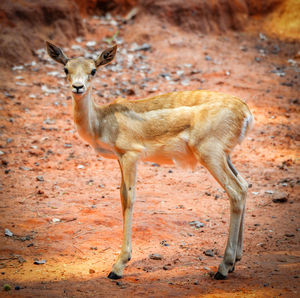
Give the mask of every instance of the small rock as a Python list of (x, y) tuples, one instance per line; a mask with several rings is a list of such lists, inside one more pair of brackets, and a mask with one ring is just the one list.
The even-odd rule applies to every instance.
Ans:
[(283, 203), (288, 201), (288, 194), (284, 192), (274, 192), (272, 200), (275, 203)]
[(85, 168), (84, 165), (78, 165), (77, 168), (80, 169), (84, 169)]
[(18, 262), (21, 264), (25, 263), (26, 261), (22, 256), (18, 256)]
[(171, 268), (167, 265), (165, 265), (164, 267), (163, 265), (163, 270), (169, 270)]
[(207, 61), (211, 61), (212, 59), (209, 55), (205, 55), (205, 60)]
[(160, 243), (161, 246), (169, 246), (169, 245), (166, 240), (162, 240)]
[(288, 237), (294, 237), (296, 235), (292, 233), (286, 233), (285, 236)]
[(149, 51), (151, 49), (151, 45), (146, 43), (145, 43), (140, 46), (136, 43), (133, 43), (130, 49), (130, 51)]
[(94, 274), (95, 272), (95, 270), (93, 269), (89, 269), (89, 274)]
[(22, 288), (19, 286), (15, 286), (15, 290), (20, 290)]
[(39, 265), (45, 264), (46, 262), (46, 260), (39, 260), (35, 259), (34, 262), (34, 264)]
[(150, 254), (149, 257), (150, 259), (157, 260), (162, 260), (163, 259), (162, 255), (158, 254), (154, 253), (156, 254)]
[(214, 254), (213, 250), (207, 249), (209, 250), (204, 251), (204, 254), (207, 256), (214, 257), (215, 254)]
[(60, 222), (60, 219), (56, 218), (53, 218), (52, 221), (53, 223)]
[(86, 46), (89, 47), (93, 47), (97, 44), (96, 41), (90, 41), (86, 43)]
[(36, 179), (38, 181), (43, 182), (44, 180), (43, 176), (37, 176)]
[(259, 34), (259, 38), (262, 40), (267, 40), (267, 38), (264, 34), (260, 32)]
[(13, 235), (13, 234), (9, 229), (5, 228), (5, 236), (12, 237)]
[(190, 84), (190, 80), (188, 79), (184, 79), (186, 80), (182, 80), (181, 83), (182, 86), (188, 86)]
[(204, 227), (204, 223), (202, 223), (199, 221), (193, 221), (188, 223), (192, 226), (194, 226), (198, 229)]

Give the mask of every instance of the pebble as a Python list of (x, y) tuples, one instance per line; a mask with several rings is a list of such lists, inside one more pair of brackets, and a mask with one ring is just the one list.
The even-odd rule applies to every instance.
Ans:
[(86, 43), (86, 46), (89, 47), (93, 47), (97, 44), (96, 41), (90, 41)]
[(36, 180), (41, 182), (44, 181), (44, 177), (42, 176), (38, 176), (37, 175)]
[(275, 203), (284, 203), (288, 201), (288, 194), (284, 192), (276, 192), (278, 191), (274, 192), (272, 200)]
[(194, 226), (198, 229), (204, 227), (204, 223), (203, 223), (199, 221), (193, 221), (188, 223), (192, 226)]
[(130, 51), (149, 51), (151, 49), (151, 45), (147, 43), (141, 44), (143, 45), (138, 45), (137, 43), (133, 43), (130, 48)]
[(190, 80), (188, 79), (184, 79), (186, 80), (182, 80), (181, 83), (182, 86), (188, 86), (190, 84)]
[(209, 55), (205, 55), (205, 60), (207, 61), (211, 61), (212, 59)]
[(77, 168), (80, 169), (84, 169), (85, 168), (84, 165), (78, 165)]
[(39, 260), (35, 259), (34, 262), (34, 264), (39, 265), (45, 264), (46, 262), (46, 260)]
[(214, 254), (213, 250), (207, 249), (209, 250), (204, 251), (204, 254), (207, 256), (214, 257), (215, 254)]
[(60, 222), (60, 219), (56, 218), (54, 218), (53, 217), (52, 222), (57, 223), (55, 222)]
[(155, 253), (154, 254), (150, 254), (149, 257), (150, 259), (157, 260), (162, 260), (163, 259), (162, 255)]
[(5, 228), (5, 235), (9, 237), (12, 237), (13, 235), (13, 234), (9, 229)]

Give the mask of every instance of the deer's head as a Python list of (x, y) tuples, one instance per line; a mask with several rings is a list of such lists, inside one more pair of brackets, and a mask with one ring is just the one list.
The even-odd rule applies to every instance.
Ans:
[(84, 94), (89, 90), (91, 86), (91, 82), (96, 73), (97, 68), (110, 62), (114, 59), (117, 49), (117, 45), (114, 46), (103, 51), (95, 60), (81, 57), (77, 58), (73, 58), (69, 59), (63, 52), (62, 49), (47, 41), (47, 51), (50, 57), (57, 62), (62, 64), (71, 88), (72, 92), (75, 97), (80, 97)]

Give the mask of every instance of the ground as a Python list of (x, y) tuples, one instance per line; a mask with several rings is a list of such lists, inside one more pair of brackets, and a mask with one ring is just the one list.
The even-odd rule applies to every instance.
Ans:
[[(299, 86), (299, 42), (281, 42), (258, 32), (228, 32), (221, 35), (204, 35), (199, 33), (182, 31), (178, 27), (145, 19), (123, 25), (117, 32), (117, 19), (90, 17), (86, 19), (89, 30), (85, 36), (65, 45), (66, 54), (72, 56), (93, 54), (94, 50), (108, 46), (103, 38), (115, 35), (119, 48), (116, 61), (97, 72), (94, 95), (98, 103), (106, 103), (117, 97), (140, 98), (171, 91), (204, 89), (224, 92), (238, 96), (247, 102), (255, 118), (254, 127), (241, 146), (237, 147), (232, 156), (232, 162), (249, 183), (245, 224), (244, 256), (227, 280), (217, 281), (211, 277), (216, 270), (224, 251), (229, 225), (229, 204), (227, 196), (203, 167), (199, 166), (194, 171), (168, 166), (140, 162), (138, 169), (137, 196), (134, 210), (133, 231), (133, 255), (122, 280), (113, 281), (106, 278), (121, 247), (122, 224), (119, 191), (120, 175), (117, 162), (100, 157), (79, 138), (72, 120), (72, 102), (61, 65), (52, 63), (43, 49), (35, 52), (37, 57), (35, 62), (13, 68), (14, 78), (1, 93), (0, 144), (1, 173), (0, 238), (0, 286), (10, 285), (11, 291), (1, 291), (1, 296), (44, 297), (138, 297), (142, 296), (161, 297), (185, 296), (218, 297), (299, 297), (300, 257), (299, 186)], [(197, 228), (189, 223), (196, 220), (204, 223), (204, 227)], [(149, 254), (161, 254), (162, 260), (149, 259)], [(213, 257), (203, 253), (208, 250), (213, 250)]]

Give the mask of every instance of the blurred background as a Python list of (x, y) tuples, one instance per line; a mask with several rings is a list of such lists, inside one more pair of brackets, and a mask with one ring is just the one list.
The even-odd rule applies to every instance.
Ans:
[[(144, 22), (155, 19), (162, 26), (168, 23), (179, 27), (185, 31), (197, 33), (201, 32), (205, 34), (212, 33), (222, 34), (229, 30), (241, 31), (258, 30), (270, 35), (289, 40), (299, 40), (300, 31), (300, 5), (298, 0), (217, 0), (213, 1), (203, 0), (191, 0), (187, 1), (173, 0), (93, 0), (63, 0), (59, 1), (51, 0), (45, 1), (33, 0), (29, 1), (23, 0), (7, 1), (1, 1), (0, 8), (0, 68), (16, 65), (28, 61), (34, 57), (34, 51), (44, 46), (44, 39), (58, 41), (60, 45), (65, 45), (79, 36), (84, 36), (95, 29), (88, 26), (85, 18), (92, 16), (104, 16), (108, 13), (119, 17), (118, 27), (127, 22), (132, 22), (134, 18), (142, 28)], [(111, 37), (108, 32), (100, 32), (98, 37)], [(152, 35), (150, 31), (146, 34)]]

